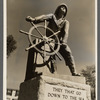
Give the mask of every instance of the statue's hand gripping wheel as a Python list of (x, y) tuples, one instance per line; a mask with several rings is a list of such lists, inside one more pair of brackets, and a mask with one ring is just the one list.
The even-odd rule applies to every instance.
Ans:
[[(46, 62), (46, 59), (45, 59), (47, 55), (49, 57), (48, 60), (54, 55), (56, 55), (60, 60), (62, 59), (58, 53), (58, 52), (60, 48), (60, 43), (57, 35), (60, 31), (55, 32), (51, 29), (48, 27), (47, 26), (47, 22), (45, 19), (44, 25), (40, 25), (36, 24), (38, 25), (35, 24), (31, 21), (30, 21), (32, 25), (32, 26), (29, 30), (29, 32), (26, 32), (22, 30), (20, 30), (20, 32), (25, 34), (28, 35), (30, 44), (32, 44), (27, 48), (25, 49), (28, 50), (32, 48), (33, 48), (39, 53), (41, 53), (39, 54), (43, 57), (43, 61)], [(51, 36), (47, 36), (47, 32), (48, 31), (53, 34), (49, 35)], [(35, 43), (33, 42), (34, 40), (35, 42)], [(36, 42), (37, 41), (39, 42)]]

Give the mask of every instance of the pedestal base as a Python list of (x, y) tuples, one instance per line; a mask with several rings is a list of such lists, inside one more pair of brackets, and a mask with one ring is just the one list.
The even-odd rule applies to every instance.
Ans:
[[(86, 85), (83, 81), (83, 83), (76, 82), (72, 82), (67, 80), (63, 80), (63, 77), (62, 79), (56, 78), (45, 76), (42, 75), (42, 76), (37, 77), (25, 82), (21, 83), (20, 87), (20, 91), (18, 100), (91, 100), (90, 91), (90, 86)], [(78, 77), (72, 77), (72, 79), (77, 80)], [(81, 79), (83, 78), (81, 77), (80, 77)], [(66, 77), (68, 77), (67, 75)], [(70, 77), (71, 79), (71, 76)]]

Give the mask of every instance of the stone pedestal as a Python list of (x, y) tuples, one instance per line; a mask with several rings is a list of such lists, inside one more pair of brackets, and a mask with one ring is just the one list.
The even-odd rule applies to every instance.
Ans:
[(86, 85), (85, 83), (85, 79), (82, 77), (69, 76), (57, 75), (53, 76), (53, 75), (49, 77), (48, 76), (40, 75), (42, 76), (37, 77), (25, 82), (21, 83), (20, 87), (20, 91), (18, 100), (91, 100), (90, 91), (90, 86)]

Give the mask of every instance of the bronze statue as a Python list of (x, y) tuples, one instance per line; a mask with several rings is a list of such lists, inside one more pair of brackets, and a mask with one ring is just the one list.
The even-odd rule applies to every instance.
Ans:
[[(31, 68), (30, 68), (32, 61), (34, 57), (34, 52), (39, 53), (40, 53), (44, 60), (44, 64), (47, 64), (49, 60), (50, 62), (51, 60), (52, 69), (52, 73), (54, 73), (56, 69), (55, 59), (55, 55), (56, 56), (61, 60), (63, 56), (66, 66), (68, 66), (73, 76), (79, 76), (81, 75), (76, 72), (74, 59), (72, 55), (72, 53), (67, 43), (69, 27), (69, 21), (65, 19), (65, 18), (67, 14), (68, 9), (67, 5), (63, 3), (58, 6), (54, 14), (50, 13), (52, 14), (43, 15), (33, 18), (29, 16), (26, 19), (26, 21), (30, 22), (33, 26), (29, 31), (29, 33), (21, 30), (20, 32), (24, 33), (28, 35), (29, 35), (30, 45), (26, 50), (29, 50), (30, 58), (28, 60), (28, 64), (29, 62), (30, 66), (27, 66), (27, 69), (25, 81), (33, 77), (32, 76), (33, 64)], [(34, 29), (35, 30), (36, 30), (39, 35), (40, 36), (32, 34)], [(42, 25), (37, 25), (38, 23), (42, 23), (40, 22), (44, 22), (44, 26)], [(43, 28), (45, 33), (45, 34), (39, 31)], [(46, 47), (44, 46), (48, 45), (49, 49), (50, 50), (45, 49)], [(35, 37), (36, 39), (34, 40), (32, 40), (32, 37)], [(46, 56), (50, 56), (49, 57), (46, 61)], [(62, 57), (59, 55), (59, 52), (62, 56)], [(36, 44), (36, 40), (37, 39), (38, 41)], [(32, 60), (29, 60), (30, 59)]]

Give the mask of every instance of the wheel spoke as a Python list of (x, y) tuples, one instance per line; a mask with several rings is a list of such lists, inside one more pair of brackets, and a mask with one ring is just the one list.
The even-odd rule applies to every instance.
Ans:
[(40, 32), (36, 25), (32, 22), (31, 23), (40, 35), (42, 38), (43, 36), (41, 32)]
[(29, 33), (22, 30), (20, 30), (20, 32), (26, 34), (26, 35), (30, 35), (36, 38), (44, 40), (43, 39), (42, 37), (39, 37), (35, 35)]
[(61, 31), (57, 31), (59, 32), (56, 32), (48, 37), (48, 39), (54, 36), (55, 35), (56, 35)]
[(43, 40), (37, 44), (35, 44), (25, 49), (28, 50), (35, 47), (36, 46), (43, 42)]
[(34, 57), (35, 57), (34, 62), (36, 65), (37, 61), (37, 55), (38, 55), (36, 51)]
[(47, 24), (46, 19), (44, 24), (45, 28), (45, 34), (46, 36), (46, 32)]
[(45, 47), (46, 41), (44, 41), (44, 51), (43, 52), (44, 56), (43, 60), (45, 63), (46, 59), (45, 60), (46, 57), (46, 49), (45, 51), (46, 48)]

